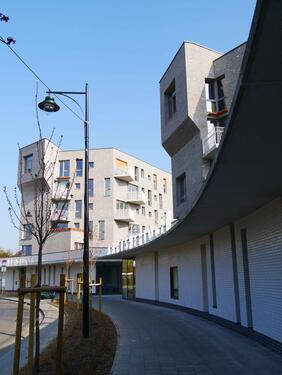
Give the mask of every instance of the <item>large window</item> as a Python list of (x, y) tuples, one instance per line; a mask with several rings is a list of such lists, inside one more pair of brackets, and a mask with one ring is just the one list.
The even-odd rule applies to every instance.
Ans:
[(172, 299), (178, 299), (179, 297), (178, 277), (178, 267), (170, 267), (170, 294)]
[(59, 176), (62, 177), (69, 177), (70, 175), (70, 160), (60, 160), (59, 163), (60, 168), (59, 172)]
[(64, 202), (57, 202), (56, 205), (56, 212), (58, 216), (59, 219), (66, 218), (68, 217), (68, 205), (69, 207), (68, 203)]
[(23, 237), (22, 239), (26, 240), (30, 240), (32, 237), (32, 224), (27, 224), (23, 225)]
[(158, 210), (154, 210), (155, 224), (158, 224)]
[(24, 157), (24, 173), (30, 173), (32, 171), (33, 159), (33, 154), (31, 154)]
[(119, 210), (123, 210), (128, 208), (128, 203), (120, 200), (117, 200), (116, 203), (116, 209)]
[(105, 221), (103, 220), (99, 220), (98, 222), (99, 234), (99, 238), (100, 240), (104, 240), (105, 238)]
[(177, 203), (178, 205), (186, 201), (186, 176), (184, 172), (183, 174), (176, 178), (176, 187)]
[(137, 224), (131, 224), (129, 227), (129, 235), (138, 235), (140, 232), (140, 226)]
[(104, 195), (107, 196), (111, 196), (111, 179), (109, 178), (105, 178), (104, 181)]
[(81, 218), (82, 216), (82, 200), (76, 200), (75, 203), (75, 218)]
[(168, 88), (165, 93), (165, 99), (166, 115), (168, 119), (172, 118), (172, 117), (176, 111), (177, 107), (176, 106), (176, 97), (175, 80), (173, 80), (173, 81)]
[(76, 176), (82, 176), (83, 174), (83, 159), (76, 159)]
[(93, 197), (94, 195), (94, 181), (93, 179), (89, 179), (88, 182), (88, 189), (89, 197)]
[(25, 256), (31, 256), (32, 254), (32, 245), (23, 245), (22, 248), (22, 255)]
[(216, 113), (222, 111), (226, 109), (224, 94), (222, 81), (222, 77), (215, 79), (206, 79), (206, 83), (205, 87), (207, 103), (207, 111), (212, 113)]

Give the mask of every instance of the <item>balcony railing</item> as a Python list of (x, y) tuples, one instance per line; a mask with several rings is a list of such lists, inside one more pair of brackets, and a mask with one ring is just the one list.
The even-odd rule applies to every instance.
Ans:
[(116, 167), (114, 171), (114, 177), (125, 181), (129, 182), (134, 180), (134, 173), (133, 168), (129, 167)]
[(129, 236), (127, 239), (116, 242), (108, 245), (108, 255), (115, 254), (124, 251), (132, 249), (136, 247), (144, 245), (149, 242), (153, 240), (167, 232), (171, 227), (172, 226), (169, 222), (160, 226), (151, 229), (142, 233), (133, 236)]
[(127, 202), (128, 202), (141, 205), (141, 204), (145, 204), (146, 200), (145, 193), (142, 191), (132, 191), (127, 193)]
[(203, 139), (203, 156), (206, 158), (212, 159), (214, 156), (215, 152), (218, 147), (220, 143), (221, 139), (224, 129), (224, 127), (215, 127), (213, 130), (208, 133), (207, 137)]
[(118, 221), (130, 222), (134, 221), (135, 217), (135, 210), (134, 210), (131, 208), (125, 208), (121, 209), (117, 209), (115, 212), (115, 216), (114, 219)]
[(69, 216), (69, 211), (66, 211), (61, 213), (59, 209), (58, 212), (56, 210), (52, 215), (52, 221), (61, 221), (63, 222), (70, 221)]

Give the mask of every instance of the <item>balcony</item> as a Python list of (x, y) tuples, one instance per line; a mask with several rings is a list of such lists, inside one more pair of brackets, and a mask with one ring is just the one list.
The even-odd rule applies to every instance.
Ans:
[(70, 201), (71, 199), (70, 195), (66, 193), (63, 193), (57, 192), (52, 198), (53, 201)]
[(128, 182), (130, 182), (134, 180), (134, 173), (133, 168), (129, 167), (116, 167), (114, 171), (114, 177), (121, 180)]
[(122, 209), (117, 209), (115, 212), (114, 220), (118, 221), (127, 222), (133, 222), (135, 219), (135, 210), (131, 208), (126, 208)]
[(224, 131), (224, 127), (215, 127), (213, 130), (208, 133), (207, 137), (203, 139), (203, 158), (208, 159), (213, 159), (216, 153), (216, 151), (220, 143), (222, 135)]
[(137, 191), (127, 192), (127, 202), (134, 204), (141, 205), (146, 203), (145, 193), (141, 191), (142, 192)]
[(61, 213), (59, 209), (58, 211), (55, 211), (52, 215), (52, 221), (57, 222), (68, 222), (70, 221), (69, 216), (69, 212), (67, 211)]

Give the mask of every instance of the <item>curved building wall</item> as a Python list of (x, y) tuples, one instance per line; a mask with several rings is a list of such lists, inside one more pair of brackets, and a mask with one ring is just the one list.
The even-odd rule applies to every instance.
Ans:
[[(227, 225), (212, 233), (179, 246), (149, 253), (136, 255), (136, 298), (181, 306), (208, 313), (249, 328), (282, 343), (282, 275), (281, 271), (282, 263), (282, 206), (280, 197), (247, 216), (238, 220), (231, 225)], [(170, 267), (178, 267), (178, 299), (171, 298)]]

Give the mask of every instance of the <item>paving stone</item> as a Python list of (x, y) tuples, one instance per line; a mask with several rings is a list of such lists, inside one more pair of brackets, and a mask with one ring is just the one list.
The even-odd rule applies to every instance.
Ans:
[(183, 312), (162, 307), (122, 300), (119, 296), (103, 296), (103, 309), (115, 323), (119, 331), (119, 338), (116, 356), (112, 371), (113, 375), (226, 375), (282, 375), (282, 356), (269, 350), (253, 340), (211, 322)]

